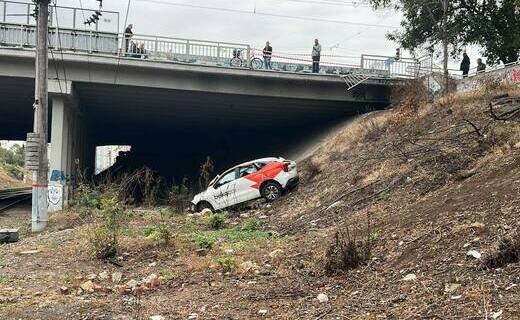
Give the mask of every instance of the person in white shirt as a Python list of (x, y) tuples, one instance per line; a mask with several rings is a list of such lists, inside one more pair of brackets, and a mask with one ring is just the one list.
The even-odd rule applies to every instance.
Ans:
[(318, 39), (315, 39), (315, 42), (312, 51), (312, 59), (313, 63), (312, 70), (313, 73), (319, 73), (319, 65), (321, 53), (321, 46), (319, 43)]

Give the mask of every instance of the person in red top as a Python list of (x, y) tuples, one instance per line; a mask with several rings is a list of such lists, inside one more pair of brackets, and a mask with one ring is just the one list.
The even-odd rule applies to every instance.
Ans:
[(272, 51), (272, 47), (271, 47), (269, 42), (266, 42), (266, 45), (263, 50), (263, 54), (265, 69), (269, 70), (272, 69), (271, 63)]

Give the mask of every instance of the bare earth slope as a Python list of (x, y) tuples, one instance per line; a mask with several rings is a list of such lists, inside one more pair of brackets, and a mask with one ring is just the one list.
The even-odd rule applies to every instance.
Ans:
[[(367, 115), (350, 124), (301, 165), (303, 179), (299, 188), (276, 203), (242, 213), (259, 218), (263, 230), (273, 230), (272, 237), (259, 233), (236, 234), (236, 226), (244, 225), (245, 216), (236, 214), (228, 220), (228, 229), (219, 232), (213, 249), (200, 251), (193, 235), (208, 234), (202, 223), (177, 215), (167, 219), (175, 230), (173, 244), (161, 245), (141, 235), (143, 227), (165, 219), (154, 210), (134, 212), (129, 226), (121, 240), (120, 267), (92, 258), (87, 242), (93, 222), (80, 220), (73, 211), (52, 216), (51, 229), (45, 234), (25, 237), (20, 243), (0, 247), (0, 319), (147, 319), (154, 314), (169, 319), (212, 319), (520, 319), (520, 235), (520, 125), (516, 117), (508, 121), (493, 120), (488, 103), (493, 95), (506, 92), (519, 97), (519, 89), (509, 88), (481, 94), (446, 97), (433, 103), (421, 103), (420, 94), (412, 89), (394, 110)], [(368, 241), (372, 249), (369, 259), (356, 268), (343, 270), (327, 268), (338, 249), (332, 245), (338, 230), (360, 241)], [(160, 286), (124, 293), (130, 280), (140, 280), (153, 274), (159, 275)], [(110, 276), (120, 271), (124, 279), (119, 283), (106, 279), (103, 270)], [(506, 106), (493, 109), (499, 115), (509, 111)], [(318, 294), (326, 294), (328, 301), (318, 302)], [(38, 253), (20, 254), (27, 249), (37, 249)], [(89, 280), (95, 287), (91, 290), (85, 285)]]

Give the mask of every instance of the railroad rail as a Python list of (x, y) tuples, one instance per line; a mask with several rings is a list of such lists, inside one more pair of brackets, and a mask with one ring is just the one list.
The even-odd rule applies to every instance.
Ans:
[(0, 213), (8, 209), (21, 202), (31, 199), (32, 195), (32, 187), (27, 187), (25, 188), (16, 188), (10, 189), (0, 190)]

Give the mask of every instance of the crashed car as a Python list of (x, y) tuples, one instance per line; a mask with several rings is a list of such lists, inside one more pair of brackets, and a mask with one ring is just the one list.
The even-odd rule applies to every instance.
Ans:
[(192, 210), (198, 212), (207, 209), (214, 211), (219, 210), (251, 200), (263, 197), (268, 201), (273, 201), (282, 196), (283, 192), (297, 185), (299, 180), (296, 163), (282, 158), (271, 157), (259, 159), (243, 163), (227, 170), (213, 179), (206, 190), (196, 195), (192, 201)]

